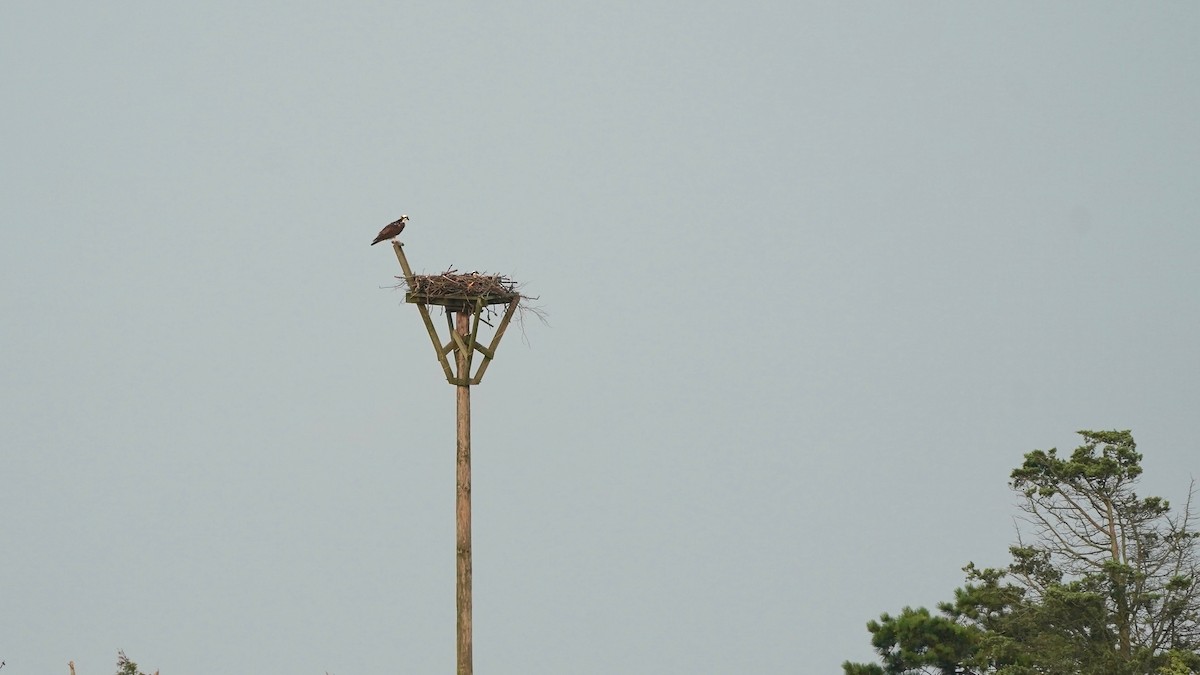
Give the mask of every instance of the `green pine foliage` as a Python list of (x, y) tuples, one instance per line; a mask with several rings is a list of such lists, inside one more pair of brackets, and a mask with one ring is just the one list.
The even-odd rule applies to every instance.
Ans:
[(1158, 497), (1140, 498), (1134, 489), (1143, 467), (1130, 431), (1080, 431), (1085, 443), (1064, 459), (1054, 449), (1027, 453), (1023, 464), (1012, 472), (1010, 486), (1021, 496), (1024, 525), (1007, 568), (977, 568), (972, 562), (965, 567), (966, 583), (954, 592), (954, 601), (939, 603), (938, 613), (905, 607), (897, 617), (886, 614), (867, 624), (880, 664), (843, 663), (844, 675), (1036, 675), (1047, 674), (1126, 675), (1200, 675), (1200, 564), (1197, 557), (1198, 533), (1192, 524), (1191, 493), (1184, 508), (1173, 514), (1168, 502)]

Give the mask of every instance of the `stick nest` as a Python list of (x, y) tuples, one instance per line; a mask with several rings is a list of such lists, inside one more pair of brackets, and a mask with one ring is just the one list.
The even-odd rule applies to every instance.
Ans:
[(510, 301), (523, 296), (517, 290), (518, 284), (509, 277), (504, 275), (475, 272), (459, 273), (453, 268), (439, 274), (427, 275), (414, 275), (411, 282), (403, 277), (397, 277), (412, 295), (423, 297), (435, 303), (439, 300), (483, 299), (490, 304)]
[(476, 301), (482, 300), (484, 304), (484, 317), (491, 318), (498, 315), (493, 306), (509, 303), (515, 299), (520, 301), (517, 308), (518, 319), (523, 331), (527, 312), (533, 315), (548, 326), (546, 312), (540, 307), (529, 305), (527, 301), (538, 301), (538, 297), (519, 292), (519, 284), (506, 275), (475, 272), (461, 273), (452, 268), (438, 274), (413, 275), (412, 282), (401, 276), (394, 277), (400, 281), (394, 288), (408, 290), (408, 302), (426, 303), (441, 306), (445, 312), (472, 312)]

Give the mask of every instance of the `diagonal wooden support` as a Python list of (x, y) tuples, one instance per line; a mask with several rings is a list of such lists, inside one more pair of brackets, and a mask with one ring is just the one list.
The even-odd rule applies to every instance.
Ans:
[[(497, 328), (489, 347), (485, 349), (479, 345), (474, 345), (484, 356), (476, 374), (472, 379), (472, 384), (479, 384), (482, 380), (484, 374), (488, 366), (494, 358), (495, 352), (502, 337), (508, 325), (518, 306), (520, 297), (511, 300), (507, 310)], [(478, 320), (478, 313), (476, 317)]]
[[(450, 351), (441, 349), (441, 344), (425, 303), (416, 303), (423, 322), (432, 341), (447, 380), (451, 381), (455, 379), (446, 355)], [(398, 241), (393, 241), (393, 248), (403, 272), (405, 280), (409, 288), (413, 288), (414, 276), (403, 252), (403, 244)]]

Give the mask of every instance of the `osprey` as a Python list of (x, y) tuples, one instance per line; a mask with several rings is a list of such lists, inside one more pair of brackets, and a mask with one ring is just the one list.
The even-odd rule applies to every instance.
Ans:
[(387, 225), (380, 231), (375, 239), (371, 244), (372, 246), (387, 239), (392, 239), (398, 236), (403, 230), (408, 219), (408, 215), (402, 215), (399, 219)]

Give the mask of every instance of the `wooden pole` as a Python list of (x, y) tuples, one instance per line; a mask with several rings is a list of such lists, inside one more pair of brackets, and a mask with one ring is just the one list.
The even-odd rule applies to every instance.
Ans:
[[(471, 490), (470, 447), (470, 356), (460, 347), (457, 351), (457, 379), (460, 384), (456, 387), (457, 397), (457, 499), (456, 504), (457, 574), (457, 675), (473, 675), (472, 634)], [(456, 315), (456, 333), (465, 338), (469, 333), (469, 313), (459, 311)]]
[[(473, 675), (472, 598), (470, 425), (470, 385), (479, 384), (522, 297), (514, 292), (500, 299), (485, 295), (433, 299), (432, 304), (441, 305), (445, 310), (451, 339), (443, 346), (426, 306), (432, 299), (427, 295), (415, 293), (416, 280), (399, 241), (393, 241), (393, 247), (409, 290), (406, 301), (416, 304), (447, 379), (456, 389), (457, 416), (456, 491), (456, 549), (457, 675)], [(508, 307), (489, 346), (485, 347), (478, 342), (478, 329), (484, 307), (507, 301)], [(471, 369), (475, 350), (485, 356), (477, 373), (472, 378)], [(447, 356), (451, 351), (455, 352), (456, 377), (454, 376)]]

